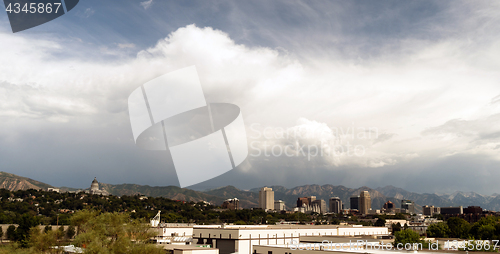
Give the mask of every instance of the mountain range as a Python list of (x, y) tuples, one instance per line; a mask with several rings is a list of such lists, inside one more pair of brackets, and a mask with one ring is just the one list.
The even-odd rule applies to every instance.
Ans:
[(53, 186), (37, 181), (33, 180), (29, 178), (18, 176), (14, 174), (4, 172), (0, 172), (0, 188), (7, 189), (11, 191), (23, 190), (32, 189), (46, 189)]
[[(400, 207), (400, 201), (403, 199), (408, 199), (415, 202), (416, 212), (421, 212), (423, 205), (432, 205), (440, 207), (455, 206), (480, 206), (485, 209), (497, 211), (500, 211), (500, 194), (484, 195), (472, 192), (467, 193), (458, 191), (451, 194), (437, 194), (423, 193), (423, 194), (411, 192), (393, 186), (389, 186), (373, 189), (364, 186), (356, 189), (343, 186), (336, 186), (335, 185), (305, 185), (292, 188), (288, 188), (281, 186), (266, 186), (273, 189), (276, 200), (283, 200), (289, 209), (294, 207), (298, 197), (314, 196), (318, 199), (323, 199), (328, 203), (329, 198), (336, 196), (342, 200), (346, 208), (350, 207), (349, 198), (354, 195), (358, 195), (362, 191), (369, 191), (371, 197), (373, 209), (379, 209), (389, 200), (395, 203), (396, 207)], [(196, 202), (201, 201), (205, 201), (210, 202), (216, 205), (220, 205), (225, 199), (236, 198), (240, 199), (240, 206), (244, 208), (258, 207), (260, 187), (248, 190), (241, 190), (233, 186), (227, 186), (205, 191), (195, 191), (190, 189), (173, 186), (154, 186), (131, 184), (120, 184), (116, 185), (103, 183), (100, 183), (100, 188), (107, 190), (110, 194), (118, 196), (127, 195), (135, 195), (137, 194), (154, 197), (165, 197), (175, 200), (192, 201)], [(46, 189), (53, 186), (24, 177), (18, 176), (10, 173), (0, 172), (0, 188), (4, 188), (12, 191), (18, 190), (35, 189)], [(61, 191), (74, 191), (78, 189), (68, 187), (61, 187)]]

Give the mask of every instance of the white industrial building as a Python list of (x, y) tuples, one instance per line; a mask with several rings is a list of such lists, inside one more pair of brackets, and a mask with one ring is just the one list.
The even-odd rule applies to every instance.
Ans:
[(180, 224), (179, 225), (173, 224), (166, 224), (161, 226), (164, 226), (159, 228), (158, 236), (169, 237), (192, 237), (193, 235), (193, 226), (184, 225)]
[(318, 225), (257, 225), (210, 225), (206, 226), (194, 226), (193, 239), (195, 245), (210, 245), (218, 249), (220, 254), (228, 254), (232, 253), (247, 254), (253, 253), (253, 245), (286, 245), (294, 241), (298, 242), (301, 236), (342, 236), (389, 235), (388, 228), (382, 227), (343, 226), (330, 225), (326, 226)]
[[(358, 225), (349, 226), (327, 225), (204, 225), (182, 224), (170, 224), (160, 223), (160, 212), (151, 220), (151, 227), (158, 232), (155, 241), (160, 244), (165, 244), (168, 249), (173, 250), (174, 254), (191, 253), (210, 254), (229, 254), (233, 253), (244, 254), (250, 254), (254, 251), (253, 246), (260, 245), (287, 245), (294, 242), (299, 242), (301, 238), (322, 237), (328, 238), (335, 237), (345, 238), (357, 236), (370, 236), (374, 237), (388, 235), (388, 227), (365, 227)], [(216, 253), (212, 251), (217, 249)]]
[(158, 233), (154, 239), (156, 243), (161, 244), (184, 245), (191, 245), (193, 241), (193, 224), (161, 223), (156, 224), (152, 219), (151, 223), (158, 225), (154, 229)]

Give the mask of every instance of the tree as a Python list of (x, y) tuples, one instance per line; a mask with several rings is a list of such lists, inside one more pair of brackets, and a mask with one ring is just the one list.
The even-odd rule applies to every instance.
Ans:
[(375, 221), (374, 226), (380, 227), (384, 227), (386, 223), (386, 220), (382, 218), (378, 218), (376, 222)]
[(98, 212), (93, 210), (81, 210), (74, 214), (71, 220), (71, 224), (77, 227), (77, 231), (76, 234), (78, 235), (80, 232), (80, 226), (86, 223), (89, 218), (97, 217), (98, 216)]
[(53, 248), (61, 246), (60, 239), (61, 239), (59, 230), (53, 230), (45, 231), (41, 232), (38, 227), (33, 227), (30, 231), (30, 244), (33, 250), (37, 253), (63, 253), (63, 248)]
[(45, 226), (44, 231), (44, 233), (46, 233), (50, 231), (52, 231), (52, 227), (50, 225), (46, 225), (48, 226)]
[(66, 232), (66, 236), (68, 239), (72, 239), (75, 235), (76, 231), (75, 233), (75, 227), (72, 225), (70, 225), (67, 230)]
[(0, 225), (0, 242), (3, 242), (2, 238), (3, 236), (3, 229)]
[(335, 225), (339, 225), (340, 224), (340, 220), (336, 218), (332, 218), (334, 219), (331, 219), (330, 224)]
[(64, 237), (65, 233), (64, 228), (64, 226), (60, 226), (57, 231), (58, 237), (60, 238)]
[(447, 224), (449, 228), (449, 237), (456, 238), (460, 238), (465, 239), (469, 237), (469, 233), (471, 228), (471, 226), (468, 222), (461, 218), (456, 217), (452, 217), (447, 220)]
[(397, 224), (393, 224), (391, 225), (392, 229), (392, 232), (394, 236), (396, 232), (401, 231), (402, 228), (400, 223), (398, 222)]
[(489, 217), (484, 217), (482, 218), (473, 225), (470, 230), (470, 234), (476, 239), (487, 240), (491, 240), (495, 239), (496, 232), (496, 227), (499, 223), (497, 218), (491, 216)]
[(481, 225), (478, 229), (477, 235), (475, 236), (479, 239), (484, 240), (494, 240), (495, 232), (495, 226), (491, 225)]
[(23, 214), (20, 219), (19, 221), (19, 225), (16, 230), (15, 235), (15, 240), (19, 242), (20, 243), (22, 247), (28, 247), (30, 234), (30, 229), (33, 227), (37, 226), (39, 223), (39, 218), (36, 217), (29, 214)]
[(405, 229), (395, 233), (395, 235), (394, 246), (398, 246), (399, 243), (401, 245), (399, 246), (404, 246), (408, 243), (413, 245), (411, 246), (416, 246), (413, 244), (422, 244), (418, 247), (421, 249), (423, 248), (423, 242), (424, 243), (421, 239), (419, 234), (416, 232), (410, 229)]
[(13, 241), (17, 240), (16, 239), (16, 227), (14, 225), (10, 225), (7, 229), (7, 239)]
[[(129, 214), (121, 213), (104, 213), (100, 214), (94, 211), (78, 211), (73, 218), (72, 224), (78, 227), (79, 234), (75, 238), (75, 244), (86, 248), (86, 253), (140, 253), (149, 254), (164, 253), (163, 249), (153, 244), (148, 244), (149, 239), (155, 235), (150, 229), (149, 225), (146, 221), (131, 219)], [(92, 215), (98, 214), (96, 217)]]
[(495, 231), (496, 237), (495, 235), (494, 239), (500, 239), (500, 223), (497, 223), (497, 225), (495, 225)]
[(428, 226), (427, 233), (428, 236), (431, 237), (445, 238), (448, 237), (450, 229), (449, 228), (447, 224), (443, 222), (439, 222), (439, 223), (432, 224)]

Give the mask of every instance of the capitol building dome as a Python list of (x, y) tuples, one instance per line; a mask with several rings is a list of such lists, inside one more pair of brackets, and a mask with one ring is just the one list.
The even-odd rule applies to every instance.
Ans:
[(95, 177), (93, 181), (92, 180), (91, 189), (89, 190), (94, 191), (99, 190), (99, 184), (97, 180), (96, 179)]
[(103, 189), (99, 189), (99, 183), (95, 177), (91, 184), (90, 190), (89, 192), (90, 194), (103, 195), (109, 195), (109, 193), (107, 191)]

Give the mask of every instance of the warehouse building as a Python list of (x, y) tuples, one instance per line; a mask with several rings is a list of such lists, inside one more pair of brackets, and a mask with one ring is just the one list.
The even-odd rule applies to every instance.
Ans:
[(194, 227), (193, 236), (194, 245), (210, 245), (218, 249), (220, 254), (228, 254), (232, 253), (247, 254), (253, 253), (253, 245), (285, 245), (289, 244), (293, 241), (299, 241), (300, 237), (307, 236), (365, 236), (369, 235), (376, 236), (389, 235), (388, 228), (384, 227), (341, 226), (331, 225), (292, 225), (288, 226), (284, 225), (224, 225), (220, 226), (210, 225), (205, 226), (199, 225)]

